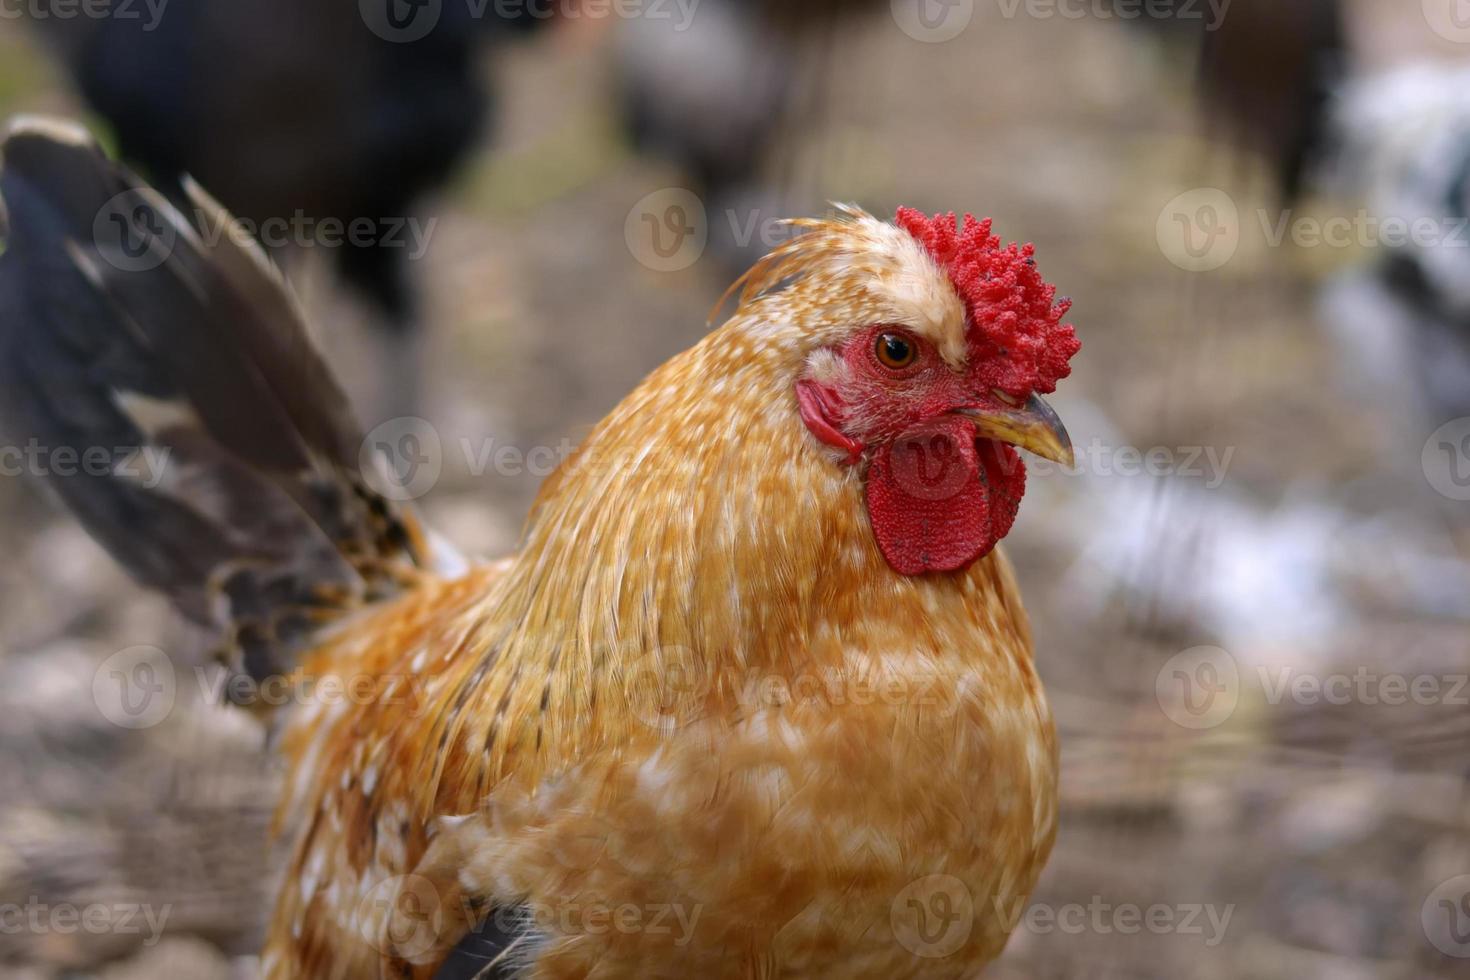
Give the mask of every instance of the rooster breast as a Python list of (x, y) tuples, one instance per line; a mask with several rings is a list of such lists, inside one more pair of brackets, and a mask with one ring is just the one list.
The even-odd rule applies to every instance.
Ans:
[[(525, 968), (492, 976), (536, 978), (967, 977), (999, 953), (1050, 850), (1056, 815), (1056, 750), (1050, 713), (1031, 661), (1028, 632), (1008, 567), (997, 553), (959, 580), (920, 588), (917, 601), (856, 630), (834, 623), (822, 629), (803, 659), (687, 681), (652, 702), (629, 698), (630, 726), (588, 737), (581, 752), (549, 771), (530, 759), (478, 798), (440, 794), (435, 803), (405, 803), (378, 773), (369, 792), (365, 776), (323, 771), (303, 784), (357, 787), (344, 811), (340, 794), (298, 845), (298, 867), (332, 866), (338, 885), (305, 919), (325, 950), (343, 944), (428, 978), (477, 915), (519, 935), (506, 964)], [(399, 718), (379, 757), (401, 737), (430, 738)], [(303, 948), (291, 921), (277, 920), (282, 947)], [(375, 753), (338, 744), (340, 766)], [(395, 643), (407, 651), (423, 638), (407, 626)], [(339, 840), (331, 828), (354, 823), (364, 828)], [(410, 766), (408, 776), (428, 784), (435, 774)], [(393, 893), (364, 914), (364, 895), (381, 897)]]

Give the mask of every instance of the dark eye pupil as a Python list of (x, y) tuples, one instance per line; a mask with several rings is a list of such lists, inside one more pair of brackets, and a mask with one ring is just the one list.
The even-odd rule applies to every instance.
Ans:
[(889, 334), (881, 337), (879, 343), (879, 352), (882, 360), (892, 366), (902, 366), (910, 360), (912, 352), (910, 344), (899, 336)]

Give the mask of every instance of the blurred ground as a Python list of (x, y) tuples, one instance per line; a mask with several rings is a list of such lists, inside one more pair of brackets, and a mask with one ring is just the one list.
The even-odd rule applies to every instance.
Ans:
[[(971, 26), (944, 45), (913, 41), (884, 13), (834, 38), (806, 113), (771, 172), (799, 212), (850, 199), (881, 213), (899, 204), (993, 214), (1000, 234), (1034, 239), (1048, 276), (1071, 295), (1084, 350), (1055, 403), (1088, 463), (1081, 474), (1036, 475), (1009, 545), (1020, 572), (1064, 746), (1063, 822), (1055, 856), (996, 976), (1003, 978), (1398, 978), (1466, 975), (1466, 961), (1443, 953), (1445, 929), (1470, 925), (1470, 878), (1470, 784), (1470, 690), (1449, 690), (1470, 668), (1464, 507), (1432, 492), (1419, 461), (1428, 431), (1404, 433), (1394, 407), (1357, 399), (1314, 315), (1316, 285), (1357, 258), (1349, 250), (1270, 248), (1254, 216), (1274, 207), (1254, 167), (1201, 140), (1187, 94), (1188, 69), (1167, 45), (1113, 22), (1004, 17), (995, 3), (979, 3)], [(0, 976), (246, 976), (269, 885), (265, 844), (273, 776), (254, 723), (198, 701), (181, 679), (179, 705), (162, 725), (130, 733), (100, 716), (92, 676), (103, 657), (140, 643), (183, 651), (188, 639), (158, 602), (137, 594), (78, 530), (18, 479), (0, 480), (0, 723), (0, 902), (172, 903), (167, 940), (140, 951), (128, 936), (0, 934)], [(475, 473), (459, 441), (529, 450), (573, 442), (650, 368), (697, 338), (731, 271), (713, 251), (681, 272), (651, 271), (624, 238), (631, 208), (678, 177), (628, 153), (608, 119), (606, 50), (575, 30), (497, 58), (503, 116), (494, 146), (445, 201), (422, 270), (434, 299), (429, 416), (443, 443), (444, 474), (425, 503), (432, 522), (477, 553), (509, 550), (540, 475), (513, 463)], [(1192, 274), (1169, 262), (1157, 236), (1159, 216), (1182, 191), (1224, 187), (1241, 212), (1239, 251), (1221, 269)], [(0, 116), (73, 106), (12, 20), (0, 21)], [(308, 261), (296, 269), (324, 341), (354, 382), (373, 377), (356, 311)], [(1364, 3), (1367, 49), (1383, 64), (1437, 42), (1412, 5)], [(1380, 685), (1341, 704), (1271, 690), (1281, 678), (1351, 676), (1364, 671)], [(1181, 712), (1172, 684), (1217, 683), (1226, 711)], [(1393, 705), (1380, 681), (1391, 675), (1441, 680), (1440, 694)], [(1167, 450), (1170, 476), (1125, 475), (1128, 448)], [(1166, 909), (1169, 925), (1140, 926), (1127, 907)], [(1197, 448), (1229, 461), (1220, 475), (1185, 459)]]

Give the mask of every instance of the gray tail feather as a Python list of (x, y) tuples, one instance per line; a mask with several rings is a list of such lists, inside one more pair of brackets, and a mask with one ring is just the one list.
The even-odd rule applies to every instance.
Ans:
[(102, 152), (83, 130), (36, 119), (15, 124), (4, 142), (0, 189), (8, 214), (0, 266), (0, 425), (13, 439), (11, 448), (41, 459), (49, 483), (90, 532), (137, 580), (170, 596), (185, 616), (218, 632), (222, 650), (257, 678), (289, 668), (294, 652), (323, 621), (410, 583), (429, 556), (415, 516), (378, 491), (359, 463), (363, 439), (341, 390), (308, 338), (298, 308), (273, 267), (218, 204), (191, 186), (192, 221)]

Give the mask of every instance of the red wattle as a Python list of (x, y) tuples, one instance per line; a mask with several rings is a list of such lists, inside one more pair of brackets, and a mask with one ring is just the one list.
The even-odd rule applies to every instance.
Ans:
[[(961, 570), (993, 549), (1013, 521), (1025, 479), (1018, 459), (1005, 459), (1004, 448), (985, 444), (983, 452), (976, 444), (973, 424), (960, 416), (948, 415), (917, 425), (874, 452), (865, 484), (870, 522), (882, 554), (893, 569), (903, 575)], [(998, 499), (992, 502), (989, 480), (1003, 482)]]

